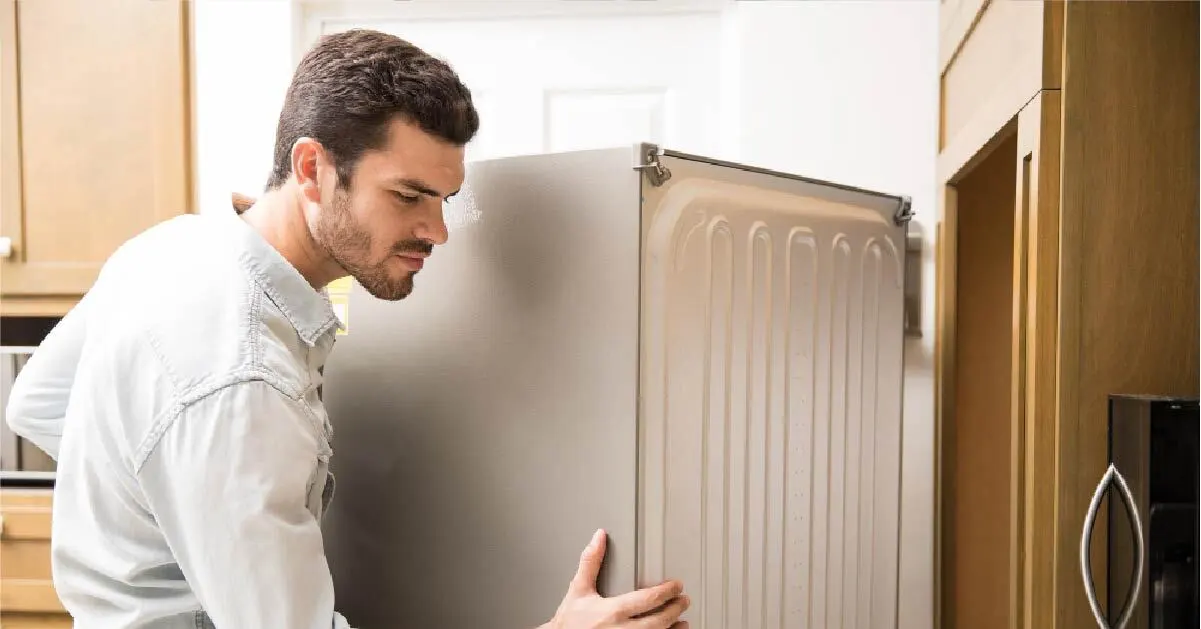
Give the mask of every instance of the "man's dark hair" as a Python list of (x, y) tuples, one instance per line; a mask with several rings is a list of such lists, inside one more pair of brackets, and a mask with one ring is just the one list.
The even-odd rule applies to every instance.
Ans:
[(266, 189), (278, 188), (291, 173), (291, 149), (297, 138), (308, 137), (318, 140), (331, 155), (336, 167), (340, 186), (349, 186), (354, 167), (364, 152), (382, 148), (388, 140), (388, 124), (399, 118), (409, 121), (433, 136), (459, 146), (466, 145), (478, 130), (479, 120), (468, 89), (448, 65), (403, 39), (373, 30), (356, 29), (323, 36), (299, 63), (287, 92), (277, 128), (272, 171)]

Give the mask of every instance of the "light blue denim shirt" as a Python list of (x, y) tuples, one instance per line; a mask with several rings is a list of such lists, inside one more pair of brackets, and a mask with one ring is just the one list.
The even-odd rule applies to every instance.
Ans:
[(329, 421), (318, 394), (319, 371), (333, 345), (338, 322), (325, 294), (315, 289), (251, 227), (232, 212), (185, 216), (167, 221), (130, 240), (109, 259), (94, 286), (38, 348), (15, 383), (6, 413), (11, 428), (55, 457), (58, 467), (53, 509), (52, 560), (54, 585), (79, 629), (164, 629), (210, 627), (237, 629), (347, 627), (337, 612), (319, 523), (333, 491)]

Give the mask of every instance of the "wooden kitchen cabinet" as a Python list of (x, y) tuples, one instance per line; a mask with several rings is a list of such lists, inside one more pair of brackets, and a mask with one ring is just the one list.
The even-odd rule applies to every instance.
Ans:
[(92, 286), (101, 265), (122, 242), (157, 222), (191, 210), (188, 3), (183, 0), (0, 0), (0, 205), (0, 315), (62, 315)]
[(939, 67), (940, 107), (938, 138), (940, 176), (947, 177), (962, 171), (972, 157), (983, 158), (980, 149), (997, 136), (997, 131), (1012, 121), (1017, 112), (1041, 89), (1060, 89), (1062, 73), (1063, 3), (1002, 0), (947, 0), (940, 7)]
[(48, 489), (5, 489), (0, 490), (0, 624), (4, 629), (31, 628), (45, 629), (72, 626), (71, 618), (64, 610), (55, 592), (51, 578), (50, 548), (52, 491)]
[[(1096, 626), (1086, 599), (1080, 568), (1080, 538), (1090, 499), (1106, 467), (1108, 394), (1198, 395), (1198, 123), (1198, 4), (1194, 2), (1112, 3), (948, 0), (943, 6), (944, 65), (938, 173), (941, 188), (937, 259), (936, 414), (938, 464), (937, 627), (1089, 629)], [(1096, 593), (1105, 596), (1103, 526), (1099, 521), (1091, 552)], [(965, 61), (993, 78), (947, 76)], [(993, 52), (972, 58), (973, 46)]]

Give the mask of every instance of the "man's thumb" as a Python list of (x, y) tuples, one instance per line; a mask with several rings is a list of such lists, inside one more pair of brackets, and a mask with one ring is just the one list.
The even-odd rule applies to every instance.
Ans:
[(606, 546), (606, 533), (602, 530), (597, 530), (592, 539), (581, 555), (578, 569), (571, 585), (572, 595), (581, 596), (596, 593), (596, 583), (603, 560)]

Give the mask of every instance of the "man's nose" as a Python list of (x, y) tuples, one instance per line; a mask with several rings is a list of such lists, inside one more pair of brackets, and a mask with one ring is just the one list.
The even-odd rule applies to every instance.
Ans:
[(448, 231), (443, 213), (442, 204), (438, 203), (428, 214), (426, 219), (420, 224), (416, 234), (417, 237), (434, 245), (441, 245), (446, 243), (448, 239)]

